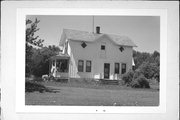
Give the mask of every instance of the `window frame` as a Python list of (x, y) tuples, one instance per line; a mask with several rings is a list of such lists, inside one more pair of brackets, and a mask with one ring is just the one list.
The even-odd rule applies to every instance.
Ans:
[[(82, 42), (81, 45), (82, 48), (86, 48), (87, 47), (87, 43), (86, 42)], [(85, 46), (83, 46), (84, 43)]]
[[(92, 63), (91, 60), (86, 60), (86, 73), (87, 72), (91, 72)], [(90, 62), (90, 65), (91, 66), (87, 66), (87, 63)], [(87, 71), (88, 69), (88, 67), (90, 67), (90, 70), (89, 68), (90, 71)]]
[[(101, 50), (105, 50), (104, 51), (106, 50), (106, 46), (105, 45), (101, 45)], [(105, 48), (102, 48), (103, 47)]]
[[(127, 73), (126, 72), (127, 67), (126, 63), (121, 63), (121, 74)], [(125, 68), (123, 68), (123, 65), (125, 65)]]
[[(84, 72), (84, 60), (78, 60), (78, 68), (78, 72)], [(81, 67), (79, 63), (82, 62), (82, 66)]]
[[(115, 62), (114, 65), (114, 74), (119, 74), (120, 72), (120, 64), (117, 62)], [(116, 63), (118, 65), (118, 69), (116, 69)], [(117, 70), (118, 70), (118, 71), (117, 72)]]

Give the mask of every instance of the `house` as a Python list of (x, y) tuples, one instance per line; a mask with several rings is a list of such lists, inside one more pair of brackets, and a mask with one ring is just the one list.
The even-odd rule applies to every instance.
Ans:
[(58, 55), (52, 57), (51, 60), (50, 68), (50, 72), (54, 77), (69, 78), (82, 78), (105, 79), (118, 80), (121, 78), (122, 74), (126, 73), (128, 70), (132, 69), (133, 59), (132, 57), (133, 53), (133, 47), (137, 47), (136, 46), (132, 41), (131, 39), (125, 36), (114, 35), (108, 34), (100, 33), (100, 27), (96, 27), (96, 33), (92, 33), (83, 31), (67, 29), (63, 29), (63, 30), (59, 44), (63, 50), (63, 52)]

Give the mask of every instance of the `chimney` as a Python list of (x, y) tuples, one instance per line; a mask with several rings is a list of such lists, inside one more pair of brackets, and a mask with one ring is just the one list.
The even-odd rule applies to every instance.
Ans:
[(96, 29), (96, 33), (99, 34), (100, 34), (100, 26), (97, 26)]

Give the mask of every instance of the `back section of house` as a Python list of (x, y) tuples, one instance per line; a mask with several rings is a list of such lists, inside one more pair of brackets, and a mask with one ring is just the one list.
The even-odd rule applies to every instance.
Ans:
[(70, 78), (84, 78), (103, 79), (114, 79), (112, 80), (120, 79), (122, 75), (132, 68), (132, 54), (133, 50), (132, 47), (126, 46), (121, 46), (116, 44), (106, 36), (101, 36), (98, 40), (91, 42), (76, 41), (72, 40), (67, 40), (67, 53), (70, 57), (69, 62), (69, 73), (68, 73)]

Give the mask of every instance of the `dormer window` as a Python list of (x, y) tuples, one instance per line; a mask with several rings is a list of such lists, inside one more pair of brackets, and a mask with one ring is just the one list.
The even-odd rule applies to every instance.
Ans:
[(121, 46), (119, 49), (122, 53), (124, 51), (124, 47)]
[(87, 45), (84, 41), (81, 45), (84, 49)]
[(105, 50), (105, 45), (101, 45), (101, 50)]

